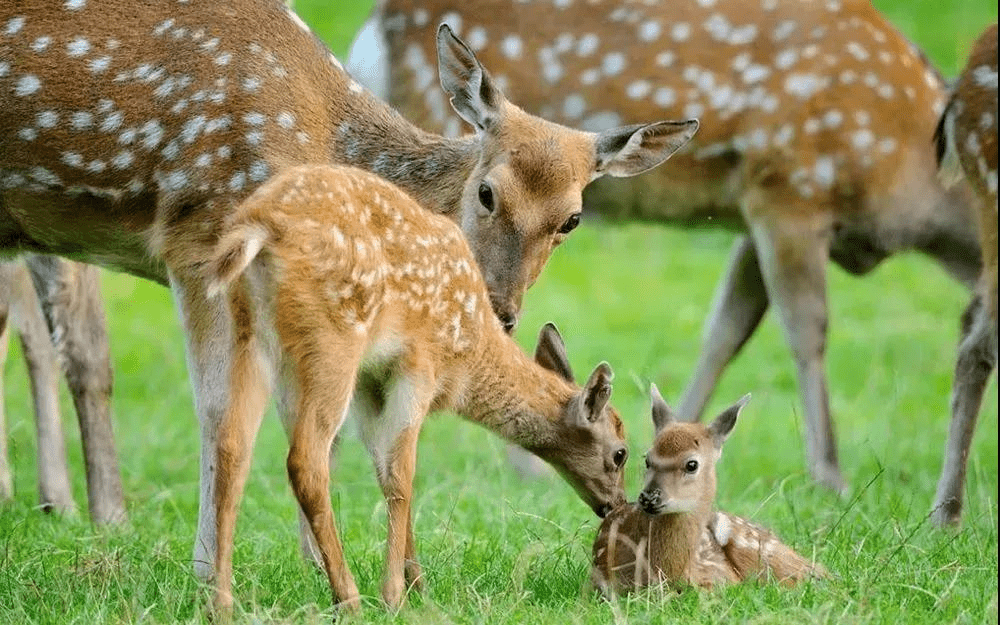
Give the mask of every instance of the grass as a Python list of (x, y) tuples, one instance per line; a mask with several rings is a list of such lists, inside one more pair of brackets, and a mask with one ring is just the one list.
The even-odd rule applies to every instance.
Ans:
[[(934, 623), (997, 623), (997, 389), (991, 383), (972, 449), (964, 524), (958, 532), (934, 530), (926, 519), (940, 466), (959, 315), (968, 295), (922, 256), (900, 256), (862, 280), (831, 270), (828, 369), (842, 464), (854, 490), (843, 500), (812, 486), (804, 471), (800, 408), (791, 359), (771, 316), (723, 378), (712, 407), (717, 410), (749, 390), (754, 393), (720, 464), (719, 507), (754, 518), (826, 565), (837, 577), (792, 590), (751, 585), (669, 596), (651, 592), (611, 605), (580, 594), (597, 520), (558, 479), (522, 482), (506, 467), (502, 441), (447, 414), (429, 420), (421, 439), (414, 527), (429, 589), (396, 616), (385, 613), (377, 599), (383, 562), (385, 510), (366, 455), (355, 440), (343, 444), (331, 491), (348, 558), (368, 605), (362, 620), (377, 623)], [(0, 623), (205, 622), (205, 588), (194, 578), (190, 561), (197, 509), (198, 441), (178, 324), (166, 289), (110, 272), (104, 282), (116, 370), (115, 422), (130, 521), (125, 527), (96, 531), (85, 518), (46, 515), (36, 508), (34, 439), (27, 385), (16, 345), (4, 371), (16, 500), (0, 509)], [(696, 357), (701, 325), (734, 235), (715, 231), (685, 232), (657, 226), (586, 224), (559, 250), (529, 296), (519, 340), (528, 349), (540, 324), (553, 319), (562, 329), (574, 367), (581, 375), (605, 358), (616, 367), (614, 401), (626, 419), (631, 448), (638, 455), (651, 441), (645, 383), (655, 380), (669, 399), (676, 399)], [(299, 557), (294, 501), (284, 474), (285, 439), (273, 414), (263, 424), (237, 530), (235, 564), (239, 617), (249, 622), (324, 622), (333, 614), (324, 577)], [(987, 2), (883, 2), (879, 6), (951, 76), (974, 36), (997, 12)], [(300, 2), (300, 11), (341, 55), (371, 2)], [(76, 501), (86, 502), (79, 438), (70, 402), (62, 397)], [(627, 472), (628, 493), (636, 495), (640, 463), (631, 461)]]

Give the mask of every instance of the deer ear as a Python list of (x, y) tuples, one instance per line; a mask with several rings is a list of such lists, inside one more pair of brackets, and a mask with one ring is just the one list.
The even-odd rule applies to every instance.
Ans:
[(608, 363), (602, 362), (597, 366), (588, 379), (583, 390), (581, 409), (586, 422), (593, 423), (601, 416), (610, 399), (612, 388), (613, 371)]
[(595, 176), (609, 175), (615, 177), (624, 177), (633, 176), (655, 167), (666, 160), (692, 138), (698, 129), (700, 123), (695, 119), (680, 122), (666, 121), (645, 125), (633, 125), (607, 130), (596, 135), (595, 143), (596, 157)]
[(449, 95), (452, 106), (461, 117), (480, 131), (488, 131), (495, 125), (504, 101), (504, 96), (468, 46), (456, 36), (447, 24), (442, 23), (437, 30), (437, 46), (440, 81), (443, 88)]
[(573, 373), (568, 358), (563, 340), (555, 325), (551, 322), (544, 324), (540, 331), (534, 357), (536, 363), (560, 376), (567, 381), (572, 383), (574, 379)]
[(656, 385), (652, 384), (650, 388), (651, 408), (652, 419), (654, 424), (654, 433), (657, 434), (668, 425), (677, 421), (673, 413), (662, 397)]
[(712, 437), (714, 445), (717, 449), (721, 449), (722, 445), (732, 430), (736, 423), (739, 414), (752, 396), (748, 393), (739, 400), (716, 417), (708, 427), (708, 430)]

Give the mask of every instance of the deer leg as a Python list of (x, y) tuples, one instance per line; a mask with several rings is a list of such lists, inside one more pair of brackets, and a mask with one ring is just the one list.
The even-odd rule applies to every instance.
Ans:
[(57, 352), (53, 345), (38, 296), (24, 264), (18, 263), (14, 268), (12, 298), (13, 319), (17, 325), (30, 380), (34, 404), (38, 445), (37, 459), (40, 503), (44, 509), (68, 512), (75, 510), (70, 483), (58, 398), (59, 369)]
[(54, 343), (64, 359), (66, 377), (74, 403), (80, 427), (86, 472), (89, 508), (92, 521), (98, 525), (125, 522), (126, 516), (122, 484), (114, 440), (111, 409), (112, 383), (113, 378), (105, 315), (100, 291), (98, 271), (96, 267), (44, 256), (30, 256), (27, 261)]
[(785, 338), (794, 356), (800, 390), (805, 406), (807, 455), (811, 476), (821, 484), (838, 492), (845, 492), (846, 486), (840, 471), (828, 396), (824, 365), (827, 324), (826, 283), (825, 276), (829, 245), (828, 228), (822, 223), (800, 222), (784, 217), (779, 221), (753, 223), (751, 229), (769, 299), (775, 304)]
[(738, 353), (758, 326), (768, 307), (768, 298), (753, 242), (749, 237), (742, 237), (734, 243), (725, 276), (717, 288), (709, 316), (705, 325), (702, 344), (694, 375), (686, 388), (680, 401), (679, 414), (681, 419), (695, 421), (699, 419), (713, 392), (724, 369)]
[(963, 336), (959, 346), (954, 376), (951, 404), (952, 416), (942, 469), (932, 510), (932, 520), (937, 526), (956, 525), (960, 522), (969, 450), (976, 425), (983, 395), (990, 377), (997, 364), (996, 341), (996, 320), (990, 318), (981, 296), (976, 294), (963, 316)]
[[(4, 298), (0, 298), (0, 502), (12, 500), (13, 496), (13, 478), (9, 463), (7, 435), (5, 420), (4, 378), (2, 374), (4, 370), (8, 352), (8, 327), (9, 312), (8, 303)], [(0, 263), (0, 293), (11, 293), (9, 276), (10, 270), (10, 263)]]

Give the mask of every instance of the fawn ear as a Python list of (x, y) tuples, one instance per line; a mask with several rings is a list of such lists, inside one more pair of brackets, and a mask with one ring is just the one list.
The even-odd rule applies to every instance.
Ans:
[(662, 397), (656, 385), (652, 384), (650, 388), (651, 408), (652, 419), (654, 424), (654, 433), (657, 434), (668, 425), (677, 421), (673, 413)]
[(583, 417), (587, 423), (592, 423), (598, 420), (609, 402), (612, 390), (611, 380), (613, 379), (613, 372), (609, 364), (605, 362), (601, 362), (590, 375), (583, 389), (581, 409)]
[(560, 376), (567, 381), (572, 383), (574, 378), (568, 358), (563, 340), (555, 325), (550, 322), (543, 325), (540, 331), (534, 357), (536, 363)]
[(488, 131), (494, 126), (499, 117), (504, 101), (504, 96), (468, 46), (456, 36), (447, 24), (442, 23), (437, 30), (437, 47), (440, 81), (443, 88), (449, 95), (452, 106), (459, 116), (480, 131)]
[(723, 443), (730, 433), (735, 425), (739, 414), (752, 396), (748, 393), (739, 400), (716, 417), (708, 427), (708, 431), (712, 436), (714, 445), (717, 449), (721, 449)]
[(609, 175), (615, 177), (625, 177), (637, 175), (662, 163), (690, 140), (698, 129), (699, 123), (695, 118), (683, 122), (665, 121), (646, 125), (640, 124), (610, 129), (596, 135), (595, 143), (596, 157), (595, 176)]

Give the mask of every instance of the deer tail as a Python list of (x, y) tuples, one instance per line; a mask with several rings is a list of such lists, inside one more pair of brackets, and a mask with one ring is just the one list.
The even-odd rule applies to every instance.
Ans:
[(242, 274), (259, 253), (270, 237), (268, 229), (258, 222), (241, 222), (222, 237), (208, 266), (207, 277), (207, 296), (213, 298), (227, 291), (230, 284)]

